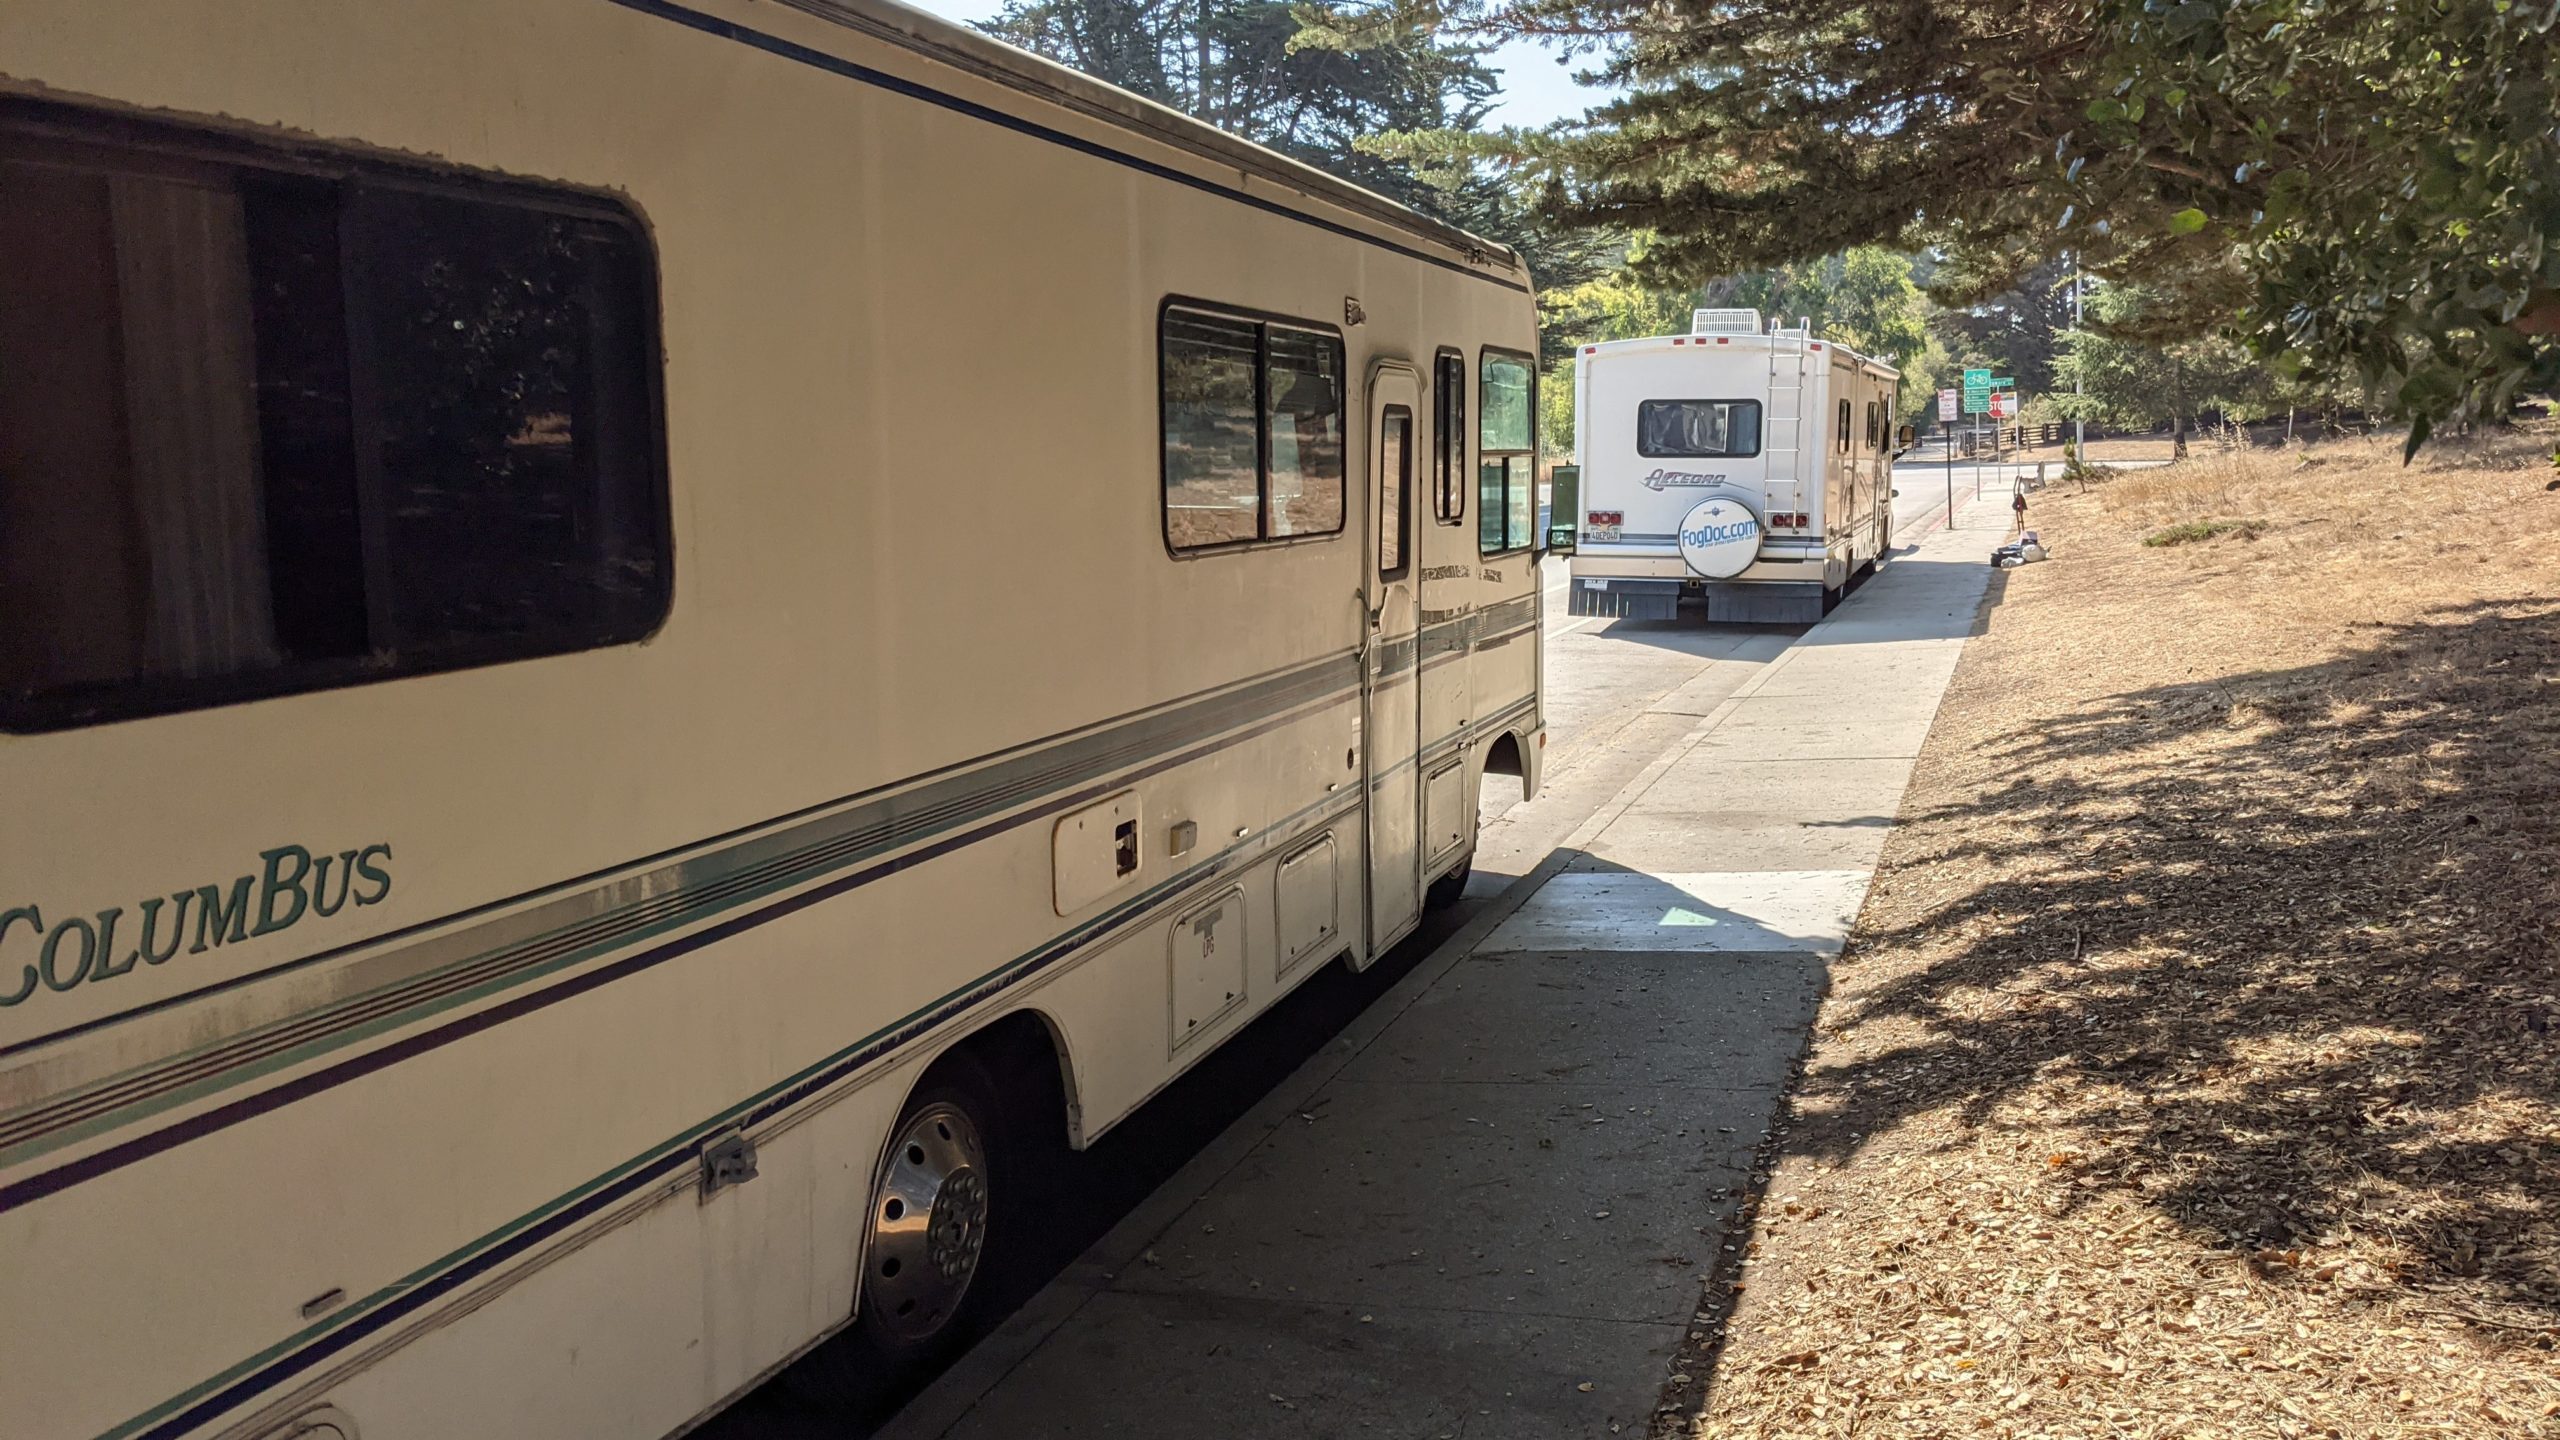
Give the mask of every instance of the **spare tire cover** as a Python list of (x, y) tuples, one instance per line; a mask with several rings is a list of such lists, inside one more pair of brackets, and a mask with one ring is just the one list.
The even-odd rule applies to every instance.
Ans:
[(1703, 501), (1691, 509), (1681, 523), (1677, 536), (1680, 553), (1691, 572), (1708, 579), (1729, 579), (1739, 575), (1756, 561), (1763, 529), (1758, 516), (1736, 499), (1720, 497)]

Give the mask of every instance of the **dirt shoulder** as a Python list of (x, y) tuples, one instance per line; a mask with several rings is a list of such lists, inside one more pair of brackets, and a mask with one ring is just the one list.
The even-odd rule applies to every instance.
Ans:
[(1697, 1325), (1704, 1394), (1659, 1415), (1656, 1433), (1743, 1436), (2560, 1436), (2560, 621), (2560, 504), (2548, 430), (2431, 451), (2406, 471), (2389, 441), (2214, 458), (2031, 499), (2054, 561), (2006, 573), (1939, 714), (1852, 945), (1838, 963), (1730, 1311)]

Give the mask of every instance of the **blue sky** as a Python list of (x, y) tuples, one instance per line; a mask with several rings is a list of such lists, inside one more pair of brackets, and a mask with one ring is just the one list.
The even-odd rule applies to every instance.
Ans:
[[(1534, 41), (1518, 40), (1496, 49), (1487, 60), (1502, 76), (1503, 94), (1487, 123), (1494, 125), (1534, 126), (1579, 114), (1607, 93), (1576, 86), (1572, 74), (1589, 63), (1587, 58), (1560, 66), (1551, 51)], [(965, 22), (990, 18), (1002, 8), (1002, 0), (905, 0), (934, 14)]]

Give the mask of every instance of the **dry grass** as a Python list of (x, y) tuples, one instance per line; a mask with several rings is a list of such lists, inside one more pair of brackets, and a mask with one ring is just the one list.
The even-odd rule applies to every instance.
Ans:
[(2088, 444), (2083, 458), (2093, 463), (2136, 459), (2165, 460), (2173, 458), (2175, 447), (2171, 438), (2138, 438), (2094, 440)]
[[(2009, 572), (1946, 697), (1852, 946), (1837, 966), (1729, 1314), (1701, 1317), (1705, 1393), (1659, 1415), (1656, 1433), (1762, 1440), (1856, 1437), (2560, 1437), (2560, 703), (2560, 513), (2549, 430), (2431, 449), (2404, 471), (2389, 440), (2216, 457), (2039, 497), (2036, 519), (2062, 559)], [(2140, 538), (2163, 527), (2236, 515), (2264, 520), (2260, 537), (2146, 549)]]
[(2266, 529), (2266, 522), (2256, 518), (2234, 519), (2207, 518), (2180, 522), (2144, 536), (2142, 542), (2146, 547), (2161, 548), (2174, 545), (2203, 542), (2233, 535), (2242, 540), (2253, 540)]

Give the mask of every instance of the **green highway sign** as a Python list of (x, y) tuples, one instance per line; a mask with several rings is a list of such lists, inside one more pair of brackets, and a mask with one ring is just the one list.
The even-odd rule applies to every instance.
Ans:
[(2016, 383), (2013, 377), (1991, 377), (1989, 381), (1990, 388), (2001, 390), (2013, 389)]
[(1992, 382), (1991, 371), (1987, 368), (1969, 368), (1963, 371), (1963, 383), (1966, 388), (1988, 388)]

